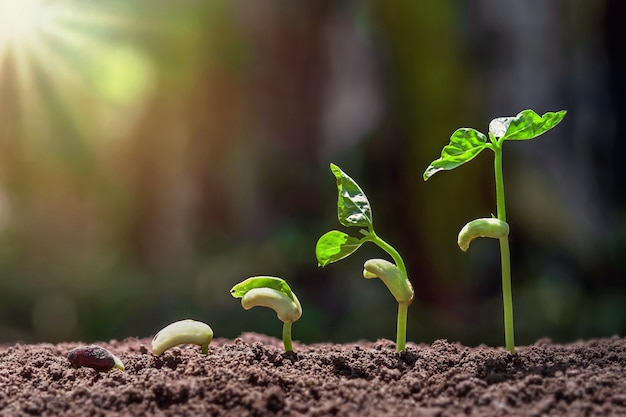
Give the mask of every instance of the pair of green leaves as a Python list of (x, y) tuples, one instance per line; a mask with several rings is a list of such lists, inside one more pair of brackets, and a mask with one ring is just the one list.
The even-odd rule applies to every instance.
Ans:
[(283, 279), (275, 277), (265, 276), (258, 276), (249, 278), (234, 286), (230, 291), (231, 295), (235, 298), (241, 298), (248, 292), (253, 289), (264, 288), (269, 288), (280, 292), (284, 294), (293, 301), (295, 298), (289, 285)]
[(492, 120), (489, 126), (489, 141), (483, 133), (471, 128), (459, 128), (452, 134), (449, 144), (443, 148), (440, 158), (432, 162), (424, 172), (423, 176), (426, 181), (436, 173), (443, 170), (451, 170), (471, 160), (486, 148), (501, 146), (503, 140), (526, 140), (535, 138), (556, 126), (566, 116), (566, 111), (548, 112), (540, 116), (532, 110), (524, 110), (514, 117), (502, 117)]
[(282, 278), (267, 276), (256, 276), (249, 278), (234, 286), (230, 291), (233, 298), (242, 298), (242, 307), (247, 310), (255, 306), (262, 306), (272, 308), (277, 314), (279, 319), (286, 323), (292, 323), (299, 319), (302, 313), (302, 309), (299, 301), (287, 283)]
[(319, 266), (323, 267), (330, 263), (338, 261), (348, 256), (354, 252), (366, 241), (369, 234), (368, 230), (373, 230), (373, 222), (371, 206), (364, 192), (357, 183), (336, 165), (331, 164), (330, 168), (336, 178), (338, 193), (338, 220), (345, 227), (359, 227), (368, 229), (360, 231), (367, 237), (359, 239), (337, 230), (330, 231), (321, 236), (316, 245), (316, 255)]
[(338, 261), (352, 254), (365, 242), (373, 242), (388, 253), (394, 260), (396, 264), (380, 259), (370, 259), (364, 264), (363, 278), (380, 278), (384, 283), (398, 302), (407, 306), (413, 301), (414, 292), (406, 273), (406, 269), (403, 261), (395, 249), (376, 235), (373, 227), (372, 212), (370, 204), (363, 191), (355, 181), (341, 170), (338, 166), (331, 164), (331, 170), (337, 179), (338, 199), (337, 209), (339, 222), (346, 227), (356, 226), (361, 227), (360, 232), (363, 236), (360, 240), (336, 229), (325, 233), (318, 241), (316, 247), (316, 254), (319, 265), (323, 267), (330, 263)]

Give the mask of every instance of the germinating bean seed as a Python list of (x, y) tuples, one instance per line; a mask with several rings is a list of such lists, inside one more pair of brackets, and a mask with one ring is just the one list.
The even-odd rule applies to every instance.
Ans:
[(170, 324), (158, 332), (154, 337), (151, 345), (153, 353), (157, 356), (159, 356), (169, 349), (182, 344), (195, 344), (200, 346), (203, 354), (208, 354), (208, 347), (212, 340), (213, 336), (213, 332), (209, 325), (202, 322), (190, 319), (185, 319)]
[(118, 358), (106, 349), (95, 345), (88, 345), (75, 348), (68, 353), (68, 359), (72, 366), (76, 368), (81, 367), (88, 367), (100, 371), (107, 371), (116, 368), (124, 370), (124, 366), (120, 359)]

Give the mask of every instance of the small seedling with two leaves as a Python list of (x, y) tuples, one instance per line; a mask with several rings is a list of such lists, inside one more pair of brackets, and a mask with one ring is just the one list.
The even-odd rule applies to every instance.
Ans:
[(249, 278), (234, 286), (230, 292), (233, 297), (237, 298), (241, 298), (242, 307), (247, 310), (257, 306), (261, 306), (271, 308), (276, 312), (278, 317), (283, 323), (282, 337), (285, 351), (289, 352), (293, 352), (292, 335), (292, 323), (298, 320), (302, 314), (302, 309), (298, 299), (289, 286), (283, 279), (275, 277), (265, 276), (257, 276)]
[(323, 267), (329, 264), (345, 258), (353, 253), (365, 242), (373, 242), (389, 254), (392, 258), (395, 264), (382, 259), (371, 259), (365, 262), (363, 274), (364, 278), (380, 278), (388, 288), (398, 303), (396, 350), (400, 352), (406, 349), (406, 332), (408, 307), (414, 299), (414, 292), (408, 277), (404, 261), (395, 249), (377, 235), (374, 229), (371, 206), (365, 194), (357, 183), (336, 165), (331, 164), (330, 168), (336, 179), (338, 192), (338, 220), (344, 227), (359, 227), (362, 238), (357, 238), (337, 230), (330, 231), (321, 236), (316, 245), (316, 255), (319, 266)]
[(471, 241), (478, 237), (489, 237), (498, 239), (500, 244), (501, 259), (505, 338), (505, 346), (510, 353), (514, 353), (514, 336), (509, 243), (508, 239), (509, 227), (506, 221), (506, 216), (502, 160), (502, 149), (505, 141), (532, 139), (546, 132), (556, 126), (566, 116), (566, 111), (548, 112), (541, 116), (531, 110), (524, 110), (514, 117), (501, 117), (490, 121), (488, 137), (473, 128), (459, 128), (452, 134), (449, 144), (442, 149), (441, 157), (431, 163), (424, 173), (423, 177), (425, 181), (438, 172), (444, 170), (451, 170), (471, 160), (486, 148), (494, 151), (494, 164), (496, 192), (497, 217), (477, 219), (466, 224), (459, 233), (458, 244), (463, 251), (467, 250)]

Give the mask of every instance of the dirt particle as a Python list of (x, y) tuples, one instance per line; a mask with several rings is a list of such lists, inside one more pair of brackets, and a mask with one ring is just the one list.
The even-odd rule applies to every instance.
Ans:
[(282, 391), (276, 387), (272, 387), (274, 388), (270, 388), (266, 394), (266, 409), (272, 412), (277, 412), (281, 410), (285, 407), (285, 404)]

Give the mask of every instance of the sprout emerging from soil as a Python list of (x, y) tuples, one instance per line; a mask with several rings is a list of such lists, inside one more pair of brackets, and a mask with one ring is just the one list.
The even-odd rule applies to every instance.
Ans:
[(471, 241), (477, 237), (491, 237), (499, 240), (501, 257), (502, 286), (505, 336), (505, 343), (507, 351), (514, 353), (514, 336), (510, 257), (508, 236), (510, 228), (506, 222), (506, 216), (502, 156), (502, 149), (505, 141), (529, 140), (541, 135), (555, 127), (566, 116), (566, 111), (548, 112), (540, 116), (532, 110), (524, 110), (513, 117), (501, 117), (494, 119), (490, 122), (488, 136), (472, 128), (461, 128), (456, 130), (450, 138), (450, 143), (444, 147), (441, 153), (441, 157), (435, 160), (428, 166), (423, 175), (425, 181), (439, 171), (451, 170), (473, 159), (486, 148), (494, 152), (494, 163), (496, 194), (497, 218), (491, 219), (487, 218), (474, 220), (465, 225), (458, 236), (458, 244), (463, 251), (467, 250)]
[(151, 347), (154, 354), (158, 357), (167, 350), (182, 344), (195, 344), (200, 346), (202, 354), (208, 354), (208, 347), (212, 340), (213, 336), (213, 332), (210, 326), (202, 322), (190, 319), (180, 320), (165, 327), (156, 334), (152, 341)]
[(289, 286), (283, 279), (275, 277), (265, 276), (257, 276), (249, 278), (234, 286), (230, 292), (233, 297), (237, 298), (241, 298), (241, 304), (244, 309), (248, 310), (256, 306), (261, 306), (271, 308), (276, 312), (278, 317), (283, 323), (282, 337), (285, 351), (289, 352), (293, 350), (291, 331), (293, 322), (297, 321), (301, 317), (302, 309), (298, 299)]
[(346, 227), (360, 227), (359, 233), (364, 237), (357, 238), (337, 230), (330, 231), (321, 236), (316, 245), (316, 255), (319, 266), (323, 267), (329, 264), (343, 259), (352, 254), (365, 242), (372, 242), (389, 254), (396, 264), (380, 259), (371, 259), (365, 262), (363, 274), (365, 278), (380, 278), (384, 283), (398, 302), (396, 348), (398, 352), (405, 350), (408, 306), (412, 303), (414, 296), (414, 291), (408, 276), (404, 261), (396, 249), (377, 235), (374, 229), (371, 206), (364, 192), (357, 183), (337, 166), (331, 163), (330, 168), (336, 179), (338, 194), (337, 212), (339, 222)]
[(119, 358), (106, 349), (95, 345), (89, 345), (72, 349), (68, 354), (68, 359), (71, 365), (76, 368), (81, 367), (88, 367), (98, 371), (108, 371), (115, 368), (122, 370), (125, 369), (124, 365)]

